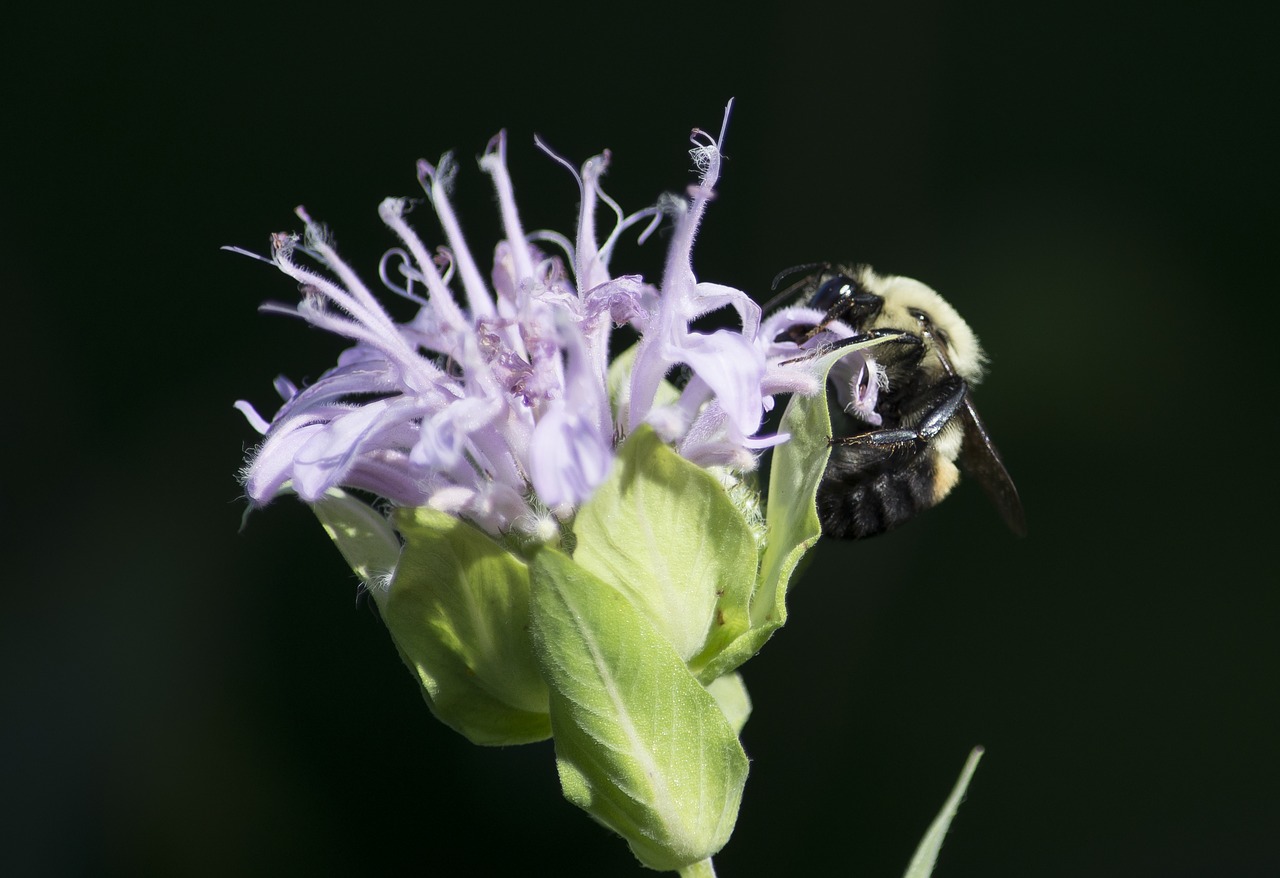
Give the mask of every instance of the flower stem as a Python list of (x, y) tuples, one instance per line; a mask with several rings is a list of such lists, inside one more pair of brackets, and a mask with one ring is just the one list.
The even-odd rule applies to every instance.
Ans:
[(715, 872), (712, 860), (709, 856), (706, 860), (691, 864), (679, 870), (679, 875), (683, 878), (715, 878)]

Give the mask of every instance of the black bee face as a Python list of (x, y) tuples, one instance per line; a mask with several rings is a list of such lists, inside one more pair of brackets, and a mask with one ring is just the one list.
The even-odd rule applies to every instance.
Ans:
[(815, 284), (809, 276), (776, 298), (766, 308), (783, 298), (789, 298), (797, 287), (810, 288), (805, 304), (810, 308), (824, 312), (825, 316), (821, 323), (807, 326), (802, 324), (790, 327), (778, 340), (787, 340), (802, 345), (815, 337), (832, 323), (837, 321), (860, 331), (871, 323), (883, 311), (884, 299), (866, 288), (858, 278), (837, 272), (832, 274), (824, 270)]
[(856, 279), (840, 273), (821, 283), (808, 302), (810, 307), (826, 312), (828, 322), (837, 319), (854, 327), (866, 327), (881, 311), (885, 302), (882, 297), (868, 290)]
[(904, 523), (944, 499), (958, 481), (962, 469), (977, 480), (997, 506), (1009, 527), (1020, 536), (1025, 533), (1025, 518), (1016, 490), (970, 399), (970, 390), (981, 378), (985, 360), (975, 335), (954, 309), (929, 287), (908, 278), (879, 276), (866, 266), (838, 267), (824, 265), (797, 286), (804, 290), (808, 306), (825, 313), (819, 325), (792, 327), (787, 337), (801, 345), (837, 321), (852, 329), (855, 339), (880, 337), (886, 340), (866, 353), (875, 360), (885, 380), (871, 412), (844, 411), (848, 433), (831, 438), (832, 453), (818, 491), (818, 512), (825, 535), (842, 538), (863, 538), (878, 534)]

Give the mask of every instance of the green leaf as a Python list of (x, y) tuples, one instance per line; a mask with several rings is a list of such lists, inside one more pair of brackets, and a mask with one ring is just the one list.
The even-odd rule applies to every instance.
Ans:
[(976, 747), (971, 752), (963, 768), (959, 779), (939, 814), (929, 828), (916, 851), (905, 873), (903, 878), (929, 878), (932, 872), (944, 838), (963, 798), (968, 785), (984, 752), (981, 747)]
[(382, 616), (406, 664), (417, 674), (430, 708), (439, 719), (477, 744), (504, 745), (542, 740), (550, 736), (547, 689), (538, 672), (529, 634), (529, 573), (526, 564), (470, 524), (429, 508), (399, 510), (395, 521), (406, 541), (398, 568), (381, 606)]
[[(573, 558), (577, 564), (625, 594), (650, 620), (696, 673), (747, 629), (749, 603), (759, 555), (749, 526), (716, 477), (669, 449), (649, 427), (642, 427), (630, 436), (618, 452), (611, 474), (579, 511), (573, 526), (577, 544)], [(703, 677), (709, 683), (720, 674)]]
[(367, 504), (337, 488), (330, 488), (322, 499), (310, 506), (351, 568), (362, 581), (379, 604), (385, 596), (385, 582), (395, 570), (400, 554), (400, 543), (386, 518)]
[(734, 731), (714, 699), (700, 684), (645, 612), (640, 612), (623, 592), (605, 583), (555, 549), (542, 548), (531, 563), (534, 646), (542, 672), (551, 687), (550, 708), (560, 778), (565, 797), (623, 836), (642, 863), (657, 870), (672, 871), (709, 858), (725, 844), (735, 822), (749, 764)]
[[(704, 673), (718, 676), (733, 670), (755, 654), (776, 630), (786, 623), (787, 612), (785, 597), (799, 563), (821, 534), (821, 525), (816, 513), (816, 493), (830, 455), (831, 425), (826, 391), (809, 396), (793, 395), (781, 420), (778, 432), (790, 434), (789, 440), (776, 448), (773, 454), (766, 511), (766, 543), (750, 608), (750, 628), (710, 663)], [(878, 339), (828, 352), (817, 359), (816, 367), (823, 379), (835, 363), (852, 352), (883, 341)]]
[(731, 673), (718, 678), (707, 685), (707, 690), (715, 699), (736, 734), (740, 734), (752, 710), (752, 704), (741, 675), (737, 673)]

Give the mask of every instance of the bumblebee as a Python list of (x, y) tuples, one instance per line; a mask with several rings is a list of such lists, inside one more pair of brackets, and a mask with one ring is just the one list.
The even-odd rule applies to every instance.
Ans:
[[(956, 485), (961, 471), (975, 479), (998, 509), (1006, 525), (1019, 537), (1026, 534), (1025, 517), (1018, 493), (972, 401), (971, 390), (981, 379), (986, 360), (975, 334), (950, 304), (928, 286), (909, 278), (877, 275), (870, 267), (820, 265), (788, 270), (778, 277), (806, 269), (809, 273), (783, 295), (789, 296), (801, 289), (809, 307), (825, 313), (820, 324), (791, 326), (786, 337), (802, 345), (838, 320), (855, 332), (850, 342), (882, 337), (882, 342), (867, 350), (860, 376), (854, 383), (862, 404), (833, 404), (832, 452), (817, 492), (817, 512), (825, 535), (845, 539), (867, 538), (899, 526), (944, 499)], [(836, 382), (829, 382), (829, 396), (841, 399)]]

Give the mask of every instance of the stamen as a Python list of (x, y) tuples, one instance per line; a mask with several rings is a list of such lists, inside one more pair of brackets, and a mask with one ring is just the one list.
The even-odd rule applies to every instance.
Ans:
[(637, 240), (639, 244), (643, 244), (661, 221), (663, 213), (655, 206), (640, 210), (626, 217), (620, 217), (612, 232), (600, 248), (602, 261), (607, 265), (611, 258), (613, 249), (623, 232), (643, 219), (650, 217), (650, 221)]
[(273, 265), (275, 264), (271, 259), (249, 250), (233, 245), (223, 245), (220, 249), (226, 251), (249, 257), (258, 261)]
[(550, 230), (538, 230), (528, 234), (528, 241), (547, 241), (562, 249), (570, 265), (575, 264), (574, 247), (567, 237), (560, 233)]
[(553, 150), (542, 140), (540, 136), (535, 134), (534, 138), (534, 142), (537, 148), (538, 148), (554, 160), (569, 170), (577, 182), (580, 190), (583, 188), (583, 181), (577, 169), (569, 162)]
[(408, 249), (417, 265), (428, 290), (428, 302), (440, 323), (456, 332), (465, 334), (470, 332), (470, 322), (464, 315), (436, 269), (435, 260), (417, 235), (403, 218), (404, 200), (389, 198), (383, 201), (379, 207), (379, 214), (383, 221), (398, 236)]
[[(428, 300), (413, 293), (413, 283), (417, 281), (425, 284), (425, 278), (412, 268), (411, 257), (402, 248), (391, 248), (381, 256), (378, 267), (379, 276), (385, 288), (402, 297), (423, 306), (428, 306)], [(398, 257), (401, 261), (397, 268), (399, 272), (408, 282), (408, 287), (401, 287), (394, 284), (388, 276), (387, 269), (388, 261), (393, 256)]]

